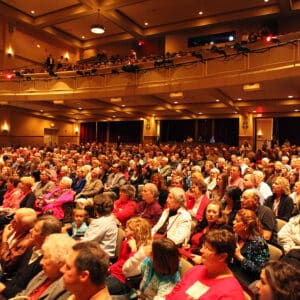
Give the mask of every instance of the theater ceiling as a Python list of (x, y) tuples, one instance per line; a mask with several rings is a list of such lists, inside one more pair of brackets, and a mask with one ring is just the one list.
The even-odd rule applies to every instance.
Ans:
[[(226, 0), (187, 0), (183, 1), (169, 0), (65, 0), (54, 1), (46, 0), (41, 1), (31, 0), (1, 0), (0, 5), (0, 17), (8, 19), (12, 24), (27, 27), (33, 35), (43, 33), (79, 49), (98, 48), (108, 43), (159, 36), (174, 32), (183, 32), (192, 28), (205, 30), (221, 24), (245, 22), (263, 19), (275, 19), (281, 17), (291, 18), (300, 15), (300, 0)], [(176, 98), (170, 97), (170, 92), (146, 92), (142, 94), (126, 95), (122, 97), (121, 101), (112, 101), (110, 96), (100, 96), (96, 95), (83, 99), (75, 95), (72, 101), (65, 101), (59, 104), (53, 104), (54, 97), (42, 97), (33, 101), (21, 101), (7, 100), (1, 95), (0, 105), (26, 111), (30, 113), (69, 120), (89, 121), (96, 120), (126, 120), (143, 118), (149, 116), (154, 116), (160, 119), (230, 117), (237, 113), (247, 114), (251, 113), (269, 116), (299, 116), (300, 104), (300, 74), (299, 70), (288, 76), (274, 76), (265, 80), (261, 79), (259, 90), (248, 92), (244, 90), (245, 83), (221, 84), (217, 86), (185, 89), (180, 97)], [(96, 36), (90, 32), (90, 26), (97, 21), (105, 26), (105, 33), (100, 36)]]

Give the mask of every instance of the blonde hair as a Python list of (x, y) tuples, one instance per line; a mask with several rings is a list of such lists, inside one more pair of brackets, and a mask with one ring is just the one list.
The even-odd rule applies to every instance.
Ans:
[(32, 187), (35, 183), (35, 181), (33, 177), (28, 176), (23, 176), (25, 177), (21, 177), (20, 181), (22, 181), (20, 182), (30, 187)]
[(149, 223), (146, 219), (139, 217), (135, 217), (130, 219), (126, 222), (126, 227), (129, 227), (131, 224), (131, 228), (130, 228), (133, 232), (133, 237), (136, 241), (137, 247), (139, 248), (140, 246), (149, 244), (149, 241), (151, 241), (151, 227)]

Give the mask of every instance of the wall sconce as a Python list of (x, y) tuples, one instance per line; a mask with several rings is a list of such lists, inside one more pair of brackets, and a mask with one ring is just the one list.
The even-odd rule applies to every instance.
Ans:
[(244, 120), (242, 126), (242, 127), (244, 130), (248, 129), (248, 121), (246, 120)]
[(68, 60), (69, 60), (70, 56), (69, 58), (69, 53), (67, 51), (64, 56), (65, 59)]
[(79, 127), (76, 125), (74, 129), (75, 134), (78, 135), (79, 131)]
[(10, 46), (7, 50), (7, 56), (10, 57), (13, 55), (13, 51), (11, 47)]
[(261, 129), (260, 128), (257, 132), (257, 136), (260, 138), (261, 138), (263, 134)]
[(7, 123), (8, 122), (5, 122), (2, 127), (2, 131), (3, 133), (7, 133), (9, 131), (9, 127)]

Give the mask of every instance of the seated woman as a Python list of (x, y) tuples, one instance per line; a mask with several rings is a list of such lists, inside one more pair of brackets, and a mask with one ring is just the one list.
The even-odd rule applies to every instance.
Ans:
[(71, 251), (72, 247), (75, 242), (72, 238), (62, 233), (56, 233), (48, 236), (46, 240), (42, 246), (43, 256), (40, 263), (43, 269), (43, 270), (34, 277), (28, 284), (25, 290), (16, 295), (19, 296), (27, 296), (26, 300), (27, 299), (46, 299), (50, 300), (53, 299), (62, 300), (67, 299), (70, 293), (65, 290), (63, 283), (61, 269), (64, 266), (66, 257)]
[(108, 288), (111, 295), (115, 295), (124, 294), (129, 292), (129, 288), (126, 284), (126, 276), (131, 276), (141, 274), (138, 268), (139, 264), (138, 261), (141, 262), (145, 257), (148, 252), (144, 249), (151, 244), (151, 229), (150, 225), (147, 220), (139, 217), (135, 217), (128, 220), (126, 224), (125, 234), (126, 238), (122, 243), (119, 256), (117, 261), (109, 267), (109, 271), (110, 275), (106, 278), (106, 284)]
[(167, 202), (167, 207), (163, 212), (159, 220), (152, 229), (152, 236), (165, 236), (170, 239), (178, 246), (184, 243), (189, 240), (191, 232), (191, 228), (192, 222), (190, 213), (185, 209), (185, 193), (183, 189), (176, 187), (172, 187), (169, 191)]
[(125, 184), (127, 185), (122, 185), (119, 190), (119, 199), (114, 202), (114, 208), (113, 213), (123, 226), (125, 227), (126, 223), (129, 218), (133, 217), (135, 210), (136, 206), (136, 202), (134, 201), (135, 197), (136, 190), (134, 186), (133, 185)]
[(230, 267), (238, 279), (244, 286), (248, 286), (252, 282), (259, 279), (260, 273), (264, 265), (270, 258), (268, 246), (263, 237), (262, 225), (256, 216), (255, 212), (247, 209), (242, 209), (237, 212), (234, 222), (233, 230), (238, 236), (238, 242), (236, 251), (234, 257), (235, 258), (233, 263)]
[(94, 199), (94, 210), (97, 218), (92, 220), (81, 241), (95, 241), (99, 243), (102, 248), (110, 257), (114, 257), (115, 255), (118, 230), (116, 220), (112, 212), (114, 207), (114, 203), (115, 193), (111, 192), (105, 192), (95, 196)]
[(256, 286), (258, 290), (259, 299), (262, 300), (272, 299), (273, 300), (293, 300), (300, 299), (300, 271), (291, 265), (284, 262), (278, 261), (269, 261), (264, 267), (261, 273), (260, 277), (260, 281), (257, 282)]
[(215, 229), (222, 229), (226, 228), (227, 219), (226, 218), (222, 212), (222, 205), (219, 201), (215, 200), (211, 200), (208, 204), (204, 211), (204, 216), (201, 222), (198, 223), (192, 236), (191, 241), (191, 247), (190, 251), (194, 253), (198, 253), (203, 243), (205, 236), (210, 230)]
[(40, 207), (43, 213), (53, 214), (55, 216), (61, 221), (64, 217), (64, 212), (62, 206), (63, 203), (70, 202), (74, 200), (74, 197), (73, 192), (71, 189), (72, 179), (68, 177), (64, 176), (60, 181), (58, 186), (56, 187), (50, 192), (44, 196), (42, 200), (39, 200), (37, 206)]
[(166, 186), (164, 177), (162, 175), (158, 173), (154, 173), (151, 177), (150, 182), (156, 185), (158, 190), (158, 201), (162, 208), (164, 208), (168, 197), (168, 191), (167, 186)]
[(75, 194), (76, 195), (80, 193), (84, 187), (87, 181), (85, 175), (86, 177), (86, 173), (84, 168), (82, 167), (80, 168), (78, 168), (76, 172), (76, 176), (73, 180), (72, 185), (71, 187)]
[(211, 230), (205, 237), (205, 241), (200, 251), (202, 259), (202, 265), (198, 265), (193, 267), (186, 273), (178, 284), (174, 287), (172, 291), (165, 299), (170, 300), (197, 299), (227, 299), (244, 300), (245, 298), (242, 288), (227, 265), (232, 259), (234, 255), (236, 247), (235, 235), (226, 230)]
[(224, 197), (225, 193), (225, 190), (227, 186), (228, 180), (228, 174), (224, 174), (224, 173), (218, 175), (216, 181), (216, 185), (212, 190), (210, 194), (210, 199), (215, 200), (222, 201)]
[(48, 193), (55, 187), (55, 183), (51, 180), (51, 176), (52, 176), (49, 170), (44, 170), (40, 172), (40, 181), (39, 181), (34, 185), (33, 189), (34, 195), (35, 193), (36, 198), (41, 198)]
[(5, 194), (4, 193), (4, 198), (2, 206), (0, 208), (1, 211), (9, 212), (13, 212), (20, 207), (20, 202), (22, 198), (21, 190), (17, 187), (20, 181), (18, 177), (11, 176), (7, 178), (7, 180), (6, 184), (7, 190)]
[(235, 218), (235, 216), (237, 212), (241, 207), (241, 198), (242, 192), (240, 188), (236, 186), (231, 186), (226, 188), (224, 197), (225, 201), (223, 205), (223, 212), (227, 217), (227, 222), (229, 226), (233, 227), (233, 222)]
[(149, 300), (153, 299), (157, 296), (158, 297), (162, 297), (168, 295), (172, 290), (175, 285), (180, 281), (179, 262), (179, 253), (177, 247), (173, 241), (167, 238), (158, 238), (153, 240), (152, 247), (152, 253), (147, 257), (143, 261), (140, 266), (141, 271), (142, 275), (142, 280), (140, 284), (139, 295), (142, 299)]
[(28, 176), (23, 176), (25, 177), (21, 177), (19, 187), (21, 190), (22, 198), (20, 202), (20, 208), (25, 207), (30, 208), (34, 208), (35, 199), (36, 199), (35, 195), (32, 191), (32, 188), (34, 184), (35, 183), (33, 178)]
[(187, 209), (190, 213), (193, 218), (198, 221), (201, 221), (203, 217), (204, 210), (207, 205), (209, 201), (209, 199), (206, 194), (207, 189), (207, 185), (203, 179), (199, 178), (200, 179), (194, 180), (192, 182), (191, 190), (193, 194), (187, 201), (186, 207)]
[(265, 202), (265, 205), (271, 208), (273, 211), (276, 217), (284, 220), (288, 221), (289, 219), (292, 215), (294, 207), (294, 203), (292, 199), (289, 195), (290, 195), (290, 191), (289, 182), (286, 178), (282, 177), (277, 177), (274, 182), (272, 186), (273, 195), (267, 198)]
[(138, 216), (143, 218), (147, 220), (152, 227), (156, 224), (160, 217), (162, 212), (162, 208), (158, 202), (157, 200), (158, 190), (156, 185), (152, 183), (148, 183), (143, 187), (142, 196), (142, 201), (137, 203), (136, 207), (135, 216)]

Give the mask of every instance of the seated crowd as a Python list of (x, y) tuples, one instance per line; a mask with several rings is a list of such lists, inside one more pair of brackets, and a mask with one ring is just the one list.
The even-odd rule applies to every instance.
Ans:
[[(66, 145), (60, 148), (8, 147), (0, 149), (0, 226), (1, 230), (0, 259), (1, 268), (0, 281), (0, 300), (24, 295), (28, 299), (72, 299), (76, 300), (101, 299), (114, 299), (115, 295), (144, 299), (245, 299), (245, 291), (262, 299), (299, 299), (300, 288), (299, 269), (293, 266), (300, 266), (300, 147), (285, 144), (280, 147), (276, 144), (256, 152), (242, 148), (189, 142), (175, 145), (124, 145), (106, 144)], [(280, 261), (273, 261), (272, 246), (283, 252)], [(73, 219), (70, 223), (66, 218), (66, 207), (73, 210)], [(278, 273), (281, 268), (285, 268), (284, 280)], [(187, 272), (182, 266), (187, 263), (191, 266)]]

